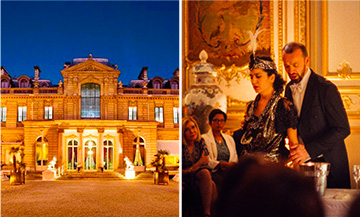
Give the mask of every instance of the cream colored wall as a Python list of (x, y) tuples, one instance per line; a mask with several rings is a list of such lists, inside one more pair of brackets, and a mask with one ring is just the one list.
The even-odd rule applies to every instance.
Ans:
[(349, 62), (354, 72), (360, 73), (360, 63), (359, 59), (360, 55), (360, 1), (328, 1), (328, 39), (329, 43), (328, 50), (329, 55), (328, 68), (329, 72), (336, 72), (339, 65), (344, 59)]

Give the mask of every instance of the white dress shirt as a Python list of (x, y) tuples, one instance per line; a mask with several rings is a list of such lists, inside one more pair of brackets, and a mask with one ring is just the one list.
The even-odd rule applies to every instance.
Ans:
[(307, 68), (307, 72), (306, 72), (304, 77), (303, 78), (299, 83), (295, 83), (290, 86), (290, 88), (292, 92), (293, 101), (298, 113), (298, 117), (300, 117), (301, 110), (304, 97), (307, 85), (311, 72), (310, 68), (308, 66)]

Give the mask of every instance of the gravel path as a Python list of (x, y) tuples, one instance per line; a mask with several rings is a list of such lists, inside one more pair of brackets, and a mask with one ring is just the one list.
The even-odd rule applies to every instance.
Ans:
[(179, 216), (179, 182), (170, 181), (169, 186), (159, 185), (154, 185), (152, 179), (133, 180), (101, 179), (90, 178), (88, 179), (79, 179), (48, 181), (36, 180), (28, 180), (25, 185), (14, 186), (10, 186), (8, 181), (1, 183), (1, 217), (22, 217), (26, 216), (37, 217), (68, 216), (81, 217), (110, 217), (114, 216), (125, 217), (138, 217), (147, 216), (162, 217), (160, 216), (172, 217)]

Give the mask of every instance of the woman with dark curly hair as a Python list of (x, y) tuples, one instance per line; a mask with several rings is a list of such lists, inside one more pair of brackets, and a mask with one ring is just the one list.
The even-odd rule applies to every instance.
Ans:
[(297, 125), (297, 113), (292, 103), (280, 95), (283, 91), (285, 82), (277, 72), (276, 65), (270, 57), (257, 57), (251, 55), (249, 64), (251, 83), (256, 93), (258, 93), (254, 101), (250, 102), (247, 108), (245, 118), (242, 134), (240, 137), (240, 144), (242, 145), (243, 153), (263, 153), (265, 156), (273, 161), (286, 160), (289, 153), (285, 146), (285, 138), (288, 137), (290, 142), (290, 147), (298, 144), (296, 127)]

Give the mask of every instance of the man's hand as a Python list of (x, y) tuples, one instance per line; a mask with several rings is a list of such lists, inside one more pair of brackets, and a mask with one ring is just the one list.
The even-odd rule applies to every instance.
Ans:
[(290, 151), (289, 157), (289, 161), (293, 161), (293, 163), (298, 164), (302, 163), (311, 158), (310, 157), (310, 156), (306, 150), (304, 145), (302, 144), (298, 144), (296, 145), (292, 145)]

